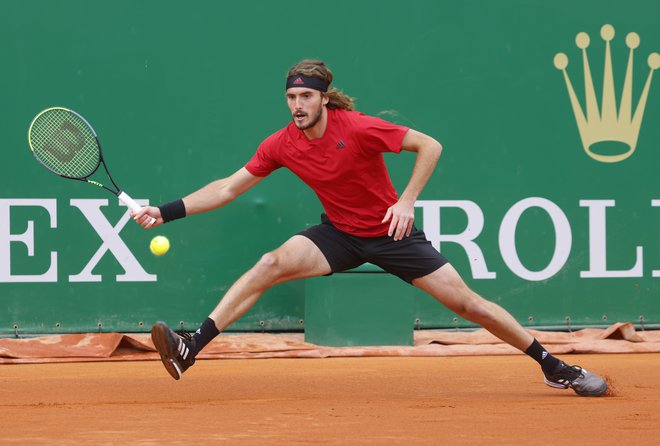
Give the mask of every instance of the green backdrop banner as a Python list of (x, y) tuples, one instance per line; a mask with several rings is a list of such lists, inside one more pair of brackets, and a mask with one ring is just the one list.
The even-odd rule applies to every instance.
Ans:
[[(140, 203), (171, 201), (244, 166), (261, 140), (289, 122), (283, 95), (286, 70), (301, 58), (322, 58), (334, 69), (335, 85), (356, 98), (359, 111), (413, 127), (436, 138), (445, 146), (439, 165), (417, 204), (416, 222), (476, 291), (504, 306), (524, 325), (574, 327), (624, 320), (651, 326), (660, 322), (660, 80), (654, 71), (660, 64), (659, 3), (650, 1), (615, 2), (593, 1), (335, 1), (330, 4), (308, 4), (301, 13), (271, 1), (167, 3), (152, 1), (39, 1), (3, 3), (0, 21), (2, 47), (0, 149), (0, 333), (56, 333), (99, 330), (144, 331), (158, 318), (193, 330), (206, 317), (229, 286), (263, 254), (303, 228), (317, 223), (322, 210), (314, 194), (288, 171), (280, 170), (225, 208), (146, 232), (131, 222), (125, 207), (104, 191), (48, 174), (31, 156), (26, 139), (27, 127), (36, 112), (50, 106), (67, 106), (88, 118), (98, 133), (113, 177)], [(304, 328), (304, 281), (272, 288), (232, 330), (291, 330)], [(468, 325), (422, 293), (417, 293), (415, 316), (419, 327), (460, 327)], [(401, 192), (411, 174), (414, 154), (386, 155), (394, 184)], [(168, 236), (173, 247), (165, 257), (151, 256), (148, 242), (157, 234)], [(383, 296), (399, 294), (401, 289), (383, 286)]]

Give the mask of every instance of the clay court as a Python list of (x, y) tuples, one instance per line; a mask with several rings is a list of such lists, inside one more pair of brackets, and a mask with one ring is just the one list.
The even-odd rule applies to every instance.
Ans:
[(590, 445), (634, 443), (654, 443), (660, 435), (660, 353), (639, 354), (569, 355), (568, 360), (593, 368), (609, 378), (615, 389), (613, 397), (582, 398), (571, 392), (546, 388), (536, 365), (523, 355), (415, 358), (411, 357), (296, 359), (200, 360), (179, 383), (169, 377), (158, 361), (109, 362), (1, 365), (0, 371), (1, 444), (284, 444), (343, 444), (347, 445), (430, 444), (570, 444)]
[[(660, 1), (385, 0), (294, 3), (270, 0), (173, 2), (158, 1), (3, 1), (0, 28), (3, 45), (0, 192), (0, 446), (85, 445), (389, 446), (444, 445), (635, 446), (660, 444), (660, 33)], [(605, 377), (611, 386), (603, 397), (585, 397), (546, 386), (538, 362), (555, 365), (546, 353)], [(166, 357), (178, 351), (184, 365), (197, 361), (177, 382), (164, 369), (158, 350)], [(200, 329), (194, 345), (176, 342), (158, 321), (190, 334)], [(466, 290), (462, 282), (496, 306), (488, 305)], [(536, 344), (518, 328), (518, 323), (531, 332)]]

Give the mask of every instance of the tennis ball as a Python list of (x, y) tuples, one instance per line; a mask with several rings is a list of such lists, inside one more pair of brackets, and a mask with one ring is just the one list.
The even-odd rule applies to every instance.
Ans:
[(170, 242), (166, 237), (162, 236), (156, 236), (151, 240), (150, 245), (150, 249), (152, 253), (157, 256), (161, 256), (167, 253), (170, 247)]

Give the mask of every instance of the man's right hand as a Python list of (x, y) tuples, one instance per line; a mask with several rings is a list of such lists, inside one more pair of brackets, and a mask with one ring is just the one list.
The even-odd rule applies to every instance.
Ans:
[[(150, 229), (156, 227), (160, 225), (164, 222), (158, 207), (150, 206), (145, 206), (137, 213), (131, 213), (131, 217), (140, 225), (145, 229)], [(152, 219), (156, 219), (155, 220), (152, 225)]]

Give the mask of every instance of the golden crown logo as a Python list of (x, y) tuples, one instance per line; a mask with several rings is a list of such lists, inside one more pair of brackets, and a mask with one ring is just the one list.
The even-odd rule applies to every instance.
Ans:
[[(584, 73), (584, 82), (586, 105), (586, 117), (578, 100), (566, 70), (569, 58), (563, 53), (556, 54), (554, 58), (554, 66), (562, 71), (584, 149), (589, 156), (598, 161), (611, 163), (623, 161), (631, 155), (635, 150), (654, 70), (660, 67), (660, 55), (656, 53), (649, 54), (648, 61), (650, 71), (640, 98), (633, 115), (632, 110), (633, 56), (634, 50), (641, 44), (638, 33), (630, 32), (625, 41), (629, 51), (628, 63), (618, 113), (617, 112), (610, 43), (614, 39), (615, 31), (612, 25), (606, 24), (601, 29), (600, 35), (605, 42), (605, 61), (601, 109), (599, 109), (593, 83), (586, 49), (590, 43), (589, 35), (583, 31), (576, 35), (576, 46), (582, 50)], [(606, 142), (613, 146), (612, 142), (625, 144), (626, 149), (623, 153), (605, 154), (592, 151), (594, 145)], [(607, 151), (613, 152), (610, 146)]]

